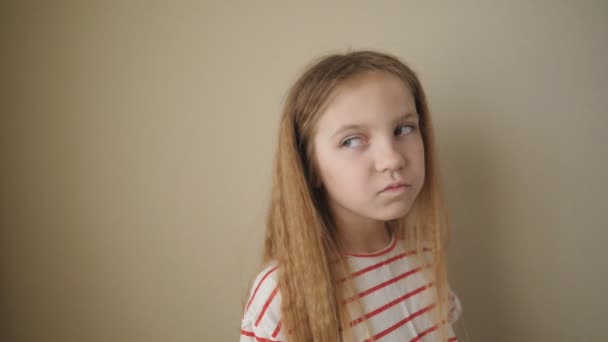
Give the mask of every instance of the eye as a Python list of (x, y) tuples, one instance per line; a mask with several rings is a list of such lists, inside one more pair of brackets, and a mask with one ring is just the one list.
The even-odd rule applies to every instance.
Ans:
[(413, 125), (409, 124), (405, 124), (398, 127), (395, 131), (395, 135), (404, 135), (409, 133), (415, 130), (416, 127)]
[(344, 140), (341, 144), (341, 146), (348, 147), (357, 147), (363, 145), (363, 139), (359, 137), (354, 137)]

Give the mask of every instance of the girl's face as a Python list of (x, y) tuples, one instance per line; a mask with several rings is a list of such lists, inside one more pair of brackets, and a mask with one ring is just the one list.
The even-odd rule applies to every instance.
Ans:
[(406, 215), (423, 185), (425, 172), (424, 157), (424, 148), (414, 99), (408, 87), (398, 78), (385, 72), (372, 71), (358, 75), (340, 85), (319, 120), (313, 138), (314, 154), (321, 182), (326, 192), (332, 214), (343, 222), (367, 221), (372, 220), (385, 221), (395, 219)]

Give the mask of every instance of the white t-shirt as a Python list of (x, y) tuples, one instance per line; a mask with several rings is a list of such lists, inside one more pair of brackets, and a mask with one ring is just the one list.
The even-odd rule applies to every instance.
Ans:
[[(429, 267), (428, 263), (417, 257), (414, 250), (406, 250), (402, 241), (393, 238), (388, 246), (375, 254), (348, 254), (347, 256), (352, 272), (352, 276), (360, 296), (363, 308), (373, 335), (377, 341), (387, 342), (400, 341), (438, 341), (437, 327), (434, 323), (435, 314), (434, 291), (421, 271), (425, 267)], [(255, 278), (241, 323), (241, 342), (254, 342), (287, 341), (285, 331), (281, 329), (280, 294), (277, 287), (278, 267), (277, 263), (271, 263)], [(448, 304), (449, 320), (446, 327), (449, 342), (457, 341), (451, 326), (461, 315), (462, 309), (459, 299), (450, 288)], [(351, 323), (356, 341), (365, 341), (367, 337), (367, 326), (356, 312), (356, 302), (347, 300), (347, 307), (352, 319)], [(429, 250), (424, 251), (430, 255)]]

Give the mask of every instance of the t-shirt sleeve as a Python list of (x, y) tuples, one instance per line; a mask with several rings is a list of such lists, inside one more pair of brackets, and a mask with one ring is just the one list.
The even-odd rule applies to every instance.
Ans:
[(448, 290), (448, 309), (449, 307), (448, 316), (448, 320), (450, 324), (452, 324), (458, 320), (462, 314), (462, 306), (460, 301), (458, 297), (451, 287), (449, 287)]
[(241, 323), (240, 342), (257, 342), (262, 341), (267, 342), (280, 341), (284, 340), (280, 317), (280, 294), (278, 290), (277, 271), (276, 265), (269, 265), (258, 275), (253, 283), (245, 308)]
[(240, 342), (257, 342), (263, 341), (265, 342), (278, 341), (280, 340), (273, 339), (269, 333), (265, 329), (264, 325), (260, 325), (256, 326), (250, 322), (245, 323), (241, 325)]

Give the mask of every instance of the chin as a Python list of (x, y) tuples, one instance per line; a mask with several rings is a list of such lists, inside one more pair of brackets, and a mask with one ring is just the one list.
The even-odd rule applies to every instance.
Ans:
[(376, 218), (376, 219), (381, 220), (388, 221), (398, 219), (406, 216), (408, 213), (411, 207), (411, 205), (403, 205), (399, 206), (393, 206), (386, 208), (380, 212), (378, 214)]

